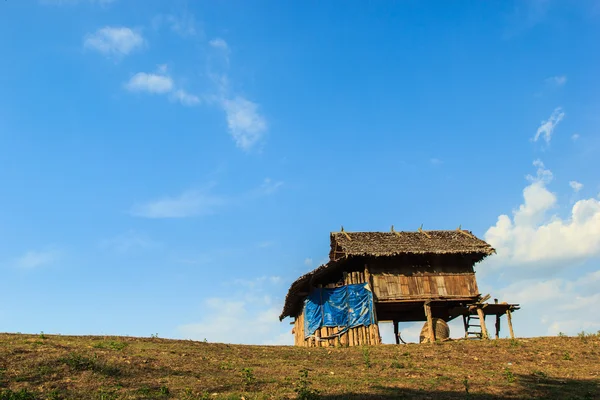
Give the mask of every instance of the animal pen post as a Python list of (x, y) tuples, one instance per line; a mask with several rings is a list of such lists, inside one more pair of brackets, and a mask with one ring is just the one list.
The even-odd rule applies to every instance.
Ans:
[(485, 320), (485, 316), (495, 316), (495, 338), (499, 337), (501, 316), (506, 314), (510, 335), (514, 337), (510, 312), (520, 309), (518, 304), (498, 303), (488, 303), (490, 295), (480, 296), (475, 278), (474, 265), (495, 252), (491, 246), (468, 231), (460, 229), (407, 232), (394, 231), (393, 225), (390, 232), (347, 232), (343, 230), (331, 233), (329, 262), (297, 279), (290, 287), (280, 318), (293, 317), (295, 345), (309, 347), (373, 345), (381, 343), (378, 322), (393, 322), (397, 344), (401, 339), (398, 333), (398, 322), (425, 321), (420, 337), (421, 343), (449, 338), (448, 321), (462, 316), (465, 330), (465, 338), (489, 338), (489, 330)]

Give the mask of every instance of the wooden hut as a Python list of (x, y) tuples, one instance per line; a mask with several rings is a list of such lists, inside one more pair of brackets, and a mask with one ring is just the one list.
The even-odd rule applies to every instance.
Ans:
[(398, 322), (425, 321), (424, 329), (427, 338), (436, 338), (434, 326), (436, 321), (447, 321), (463, 316), (466, 338), (490, 338), (484, 317), (495, 316), (495, 337), (499, 336), (501, 315), (506, 315), (511, 337), (513, 337), (511, 312), (519, 308), (518, 304), (486, 303), (490, 296), (481, 296), (476, 283), (474, 265), (496, 252), (489, 244), (463, 229), (447, 230), (400, 232), (393, 229), (389, 232), (347, 232), (343, 230), (331, 233), (329, 261), (325, 264), (299, 278), (292, 284), (286, 297), (280, 321), (289, 316), (293, 318), (295, 345), (306, 347), (372, 345), (381, 343), (378, 322), (393, 322), (397, 343), (399, 343)]

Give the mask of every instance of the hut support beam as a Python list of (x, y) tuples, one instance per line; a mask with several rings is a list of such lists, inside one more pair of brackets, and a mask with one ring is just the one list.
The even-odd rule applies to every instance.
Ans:
[(506, 312), (507, 316), (507, 321), (509, 329), (511, 339), (514, 339), (514, 334), (513, 330), (512, 321), (511, 310), (507, 310)]
[(496, 314), (495, 332), (495, 338), (498, 339), (499, 339), (500, 327), (500, 315), (498, 314)]
[(400, 344), (399, 331), (399, 325), (398, 327), (399, 322), (395, 320), (393, 322), (394, 329), (394, 333), (395, 339), (396, 344)]
[(486, 326), (485, 321), (485, 315), (482, 309), (478, 307), (477, 309), (477, 313), (479, 317), (481, 328), (482, 338), (484, 339), (488, 339), (489, 337)]
[(428, 330), (429, 334), (429, 339), (431, 343), (435, 342), (435, 333), (433, 325), (433, 321), (431, 311), (431, 306), (429, 301), (426, 301), (424, 305), (425, 314), (427, 319)]

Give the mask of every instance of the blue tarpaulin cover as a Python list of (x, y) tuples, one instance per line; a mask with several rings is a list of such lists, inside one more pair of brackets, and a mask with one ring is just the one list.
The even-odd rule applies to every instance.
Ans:
[(324, 327), (339, 327), (350, 328), (362, 325), (367, 326), (374, 323), (372, 293), (367, 283), (346, 285), (338, 288), (315, 288), (305, 300), (304, 311), (304, 331), (306, 337), (313, 335), (318, 328)]

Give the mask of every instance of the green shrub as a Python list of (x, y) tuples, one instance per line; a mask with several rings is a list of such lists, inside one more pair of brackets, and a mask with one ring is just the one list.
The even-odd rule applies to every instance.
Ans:
[(297, 394), (297, 400), (315, 400), (319, 398), (319, 391), (311, 387), (312, 383), (308, 378), (308, 370), (303, 368), (300, 372), (300, 376), (297, 384), (294, 390)]

